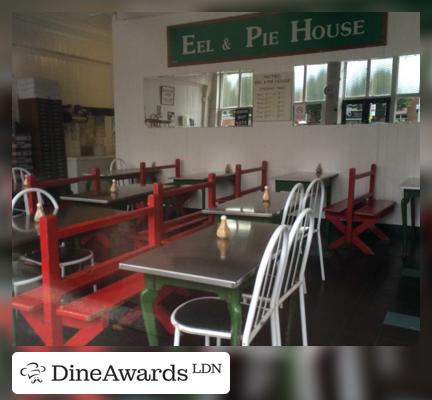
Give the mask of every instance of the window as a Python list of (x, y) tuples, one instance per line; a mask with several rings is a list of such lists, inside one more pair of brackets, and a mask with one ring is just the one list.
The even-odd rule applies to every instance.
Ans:
[(325, 94), (324, 90), (327, 84), (327, 64), (316, 64), (314, 65), (303, 65), (294, 67), (294, 103), (303, 103), (301, 104), (294, 104), (294, 116), (295, 124), (299, 125), (306, 124), (320, 124), (322, 120), (322, 112), (325, 99)]
[(397, 94), (418, 94), (420, 87), (420, 55), (408, 55), (399, 57), (399, 68), (398, 75)]
[(228, 73), (221, 73), (219, 76), (219, 87), (220, 89), (218, 113), (219, 117), (219, 126), (226, 127), (231, 126), (235, 126), (235, 109), (242, 107), (252, 107), (253, 101), (253, 73), (249, 72), (230, 72)]
[(345, 77), (345, 98), (373, 97), (374, 96), (391, 96), (393, 60), (392, 58), (386, 58), (384, 59), (378, 59), (354, 61), (347, 61), (345, 67), (346, 72)]
[(344, 95), (345, 99), (342, 103), (342, 123), (347, 124), (389, 122), (390, 118), (390, 105), (392, 86), (393, 58), (386, 58), (384, 59), (378, 59), (351, 61), (345, 62), (345, 80)]
[(420, 55), (408, 55), (399, 57), (399, 63), (396, 100), (395, 122), (416, 122), (420, 121), (420, 97), (419, 93), (420, 89)]
[(364, 97), (366, 94), (367, 70), (368, 62), (367, 60), (361, 61), (351, 61), (346, 63), (346, 76), (345, 97), (353, 98), (356, 97)]

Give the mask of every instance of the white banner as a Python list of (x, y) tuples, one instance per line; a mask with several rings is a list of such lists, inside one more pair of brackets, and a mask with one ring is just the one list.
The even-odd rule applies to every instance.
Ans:
[(12, 391), (17, 394), (227, 394), (230, 389), (230, 355), (225, 352), (174, 352), (17, 352), (12, 355)]

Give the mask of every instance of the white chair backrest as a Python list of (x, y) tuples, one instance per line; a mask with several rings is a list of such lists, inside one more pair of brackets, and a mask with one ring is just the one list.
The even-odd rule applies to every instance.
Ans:
[(317, 219), (316, 229), (320, 229), (321, 221), (323, 212), (325, 196), (325, 187), (323, 182), (321, 179), (317, 178), (310, 183), (305, 192), (303, 200), (303, 209), (308, 208), (312, 210), (313, 217)]
[(25, 178), (27, 176), (31, 175), (31, 173), (27, 170), (23, 168), (19, 167), (13, 167), (12, 170), (12, 174), (13, 192), (16, 192), (24, 188)]
[(122, 159), (118, 158), (114, 158), (111, 162), (109, 167), (109, 171), (112, 172), (116, 170), (127, 169), (127, 165), (125, 161)]
[(251, 299), (243, 333), (242, 341), (242, 345), (247, 346), (253, 339), (265, 323), (271, 316), (274, 308), (278, 306), (278, 302), (281, 285), (281, 281), (287, 262), (288, 235), (289, 229), (286, 225), (280, 225), (273, 233), (267, 245), (259, 266)]
[(280, 298), (279, 299), (279, 304), (281, 304), (293, 293), (297, 290), (304, 281), (304, 276), (313, 236), (314, 232), (314, 220), (312, 214), (312, 210), (308, 208), (303, 210), (298, 216), (295, 221), (289, 232), (288, 254), (287, 265), (283, 278)]
[(282, 217), (281, 224), (286, 225), (291, 228), (297, 216), (302, 210), (303, 201), (304, 193), (304, 188), (302, 183), (297, 183), (290, 191), (285, 204)]
[(36, 193), (37, 197), (39, 203), (43, 204), (43, 198), (47, 198), (53, 207), (53, 214), (57, 214), (59, 207), (57, 202), (53, 196), (48, 192), (40, 188), (28, 188), (23, 190), (16, 194), (12, 200), (12, 214), (18, 202), (22, 198), (24, 198), (25, 208), (25, 213), (30, 216), (31, 211), (29, 207), (27, 196), (31, 193)]

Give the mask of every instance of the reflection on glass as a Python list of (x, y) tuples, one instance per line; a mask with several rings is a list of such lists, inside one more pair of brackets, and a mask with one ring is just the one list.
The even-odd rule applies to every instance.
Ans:
[(302, 102), (303, 100), (303, 91), (304, 75), (304, 71), (305, 67), (303, 65), (299, 66), (295, 66), (294, 69), (294, 102)]
[(351, 104), (347, 104), (346, 107), (346, 113), (345, 118), (346, 124), (358, 124), (362, 123), (363, 105), (362, 103), (355, 103)]
[(395, 122), (418, 122), (420, 119), (420, 99), (417, 95), (416, 97), (401, 97), (397, 99), (397, 103), (395, 117)]
[(418, 93), (420, 85), (420, 55), (409, 55), (399, 57), (399, 66), (398, 77), (397, 94), (403, 94)]
[(243, 210), (243, 212), (248, 213), (254, 213), (255, 211), (255, 209), (251, 207), (245, 207), (241, 210)]
[(222, 127), (226, 127), (235, 126), (235, 109), (230, 109), (228, 110), (222, 110), (221, 113), (221, 121), (220, 126)]
[(226, 206), (225, 211), (232, 212), (240, 212), (241, 210), (241, 208), (239, 207), (227, 207)]
[(383, 102), (372, 102), (370, 103), (369, 116), (369, 122), (372, 123), (382, 122), (386, 122), (387, 111), (387, 103)]
[(232, 107), (238, 107), (239, 81), (239, 73), (229, 73), (227, 74), (223, 74), (222, 78), (221, 99), (221, 108)]
[(240, 106), (244, 107), (245, 106), (252, 106), (253, 102), (253, 74), (249, 72), (245, 72), (241, 74), (241, 93)]
[(361, 97), (366, 95), (366, 87), (367, 65), (367, 60), (362, 60), (360, 61), (353, 61), (347, 62), (346, 77), (345, 93), (345, 97)]
[(319, 124), (321, 123), (322, 111), (322, 104), (307, 104), (305, 109), (306, 111), (306, 123), (309, 124)]
[(315, 65), (308, 65), (306, 69), (306, 101), (321, 101), (325, 99), (324, 88), (326, 87), (327, 77), (327, 64), (319, 64)]
[(387, 58), (385, 59), (379, 59), (371, 60), (370, 83), (370, 87), (369, 92), (370, 96), (389, 95), (391, 94), (393, 58)]

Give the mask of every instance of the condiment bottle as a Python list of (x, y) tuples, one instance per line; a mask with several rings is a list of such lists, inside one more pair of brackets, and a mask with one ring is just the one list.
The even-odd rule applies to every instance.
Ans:
[(230, 230), (227, 223), (227, 218), (224, 214), (222, 217), (221, 215), (221, 220), (217, 230), (216, 234), (219, 239), (229, 239), (231, 234)]
[(117, 184), (115, 179), (112, 179), (112, 184), (110, 188), (110, 192), (113, 193), (117, 193)]
[(34, 221), (35, 223), (39, 223), (40, 219), (44, 216), (45, 216), (45, 213), (41, 203), (37, 203), (36, 207), (36, 211), (34, 217)]
[(269, 202), (270, 200), (270, 195), (268, 186), (266, 186), (265, 185), (263, 194), (262, 198), (263, 202)]

